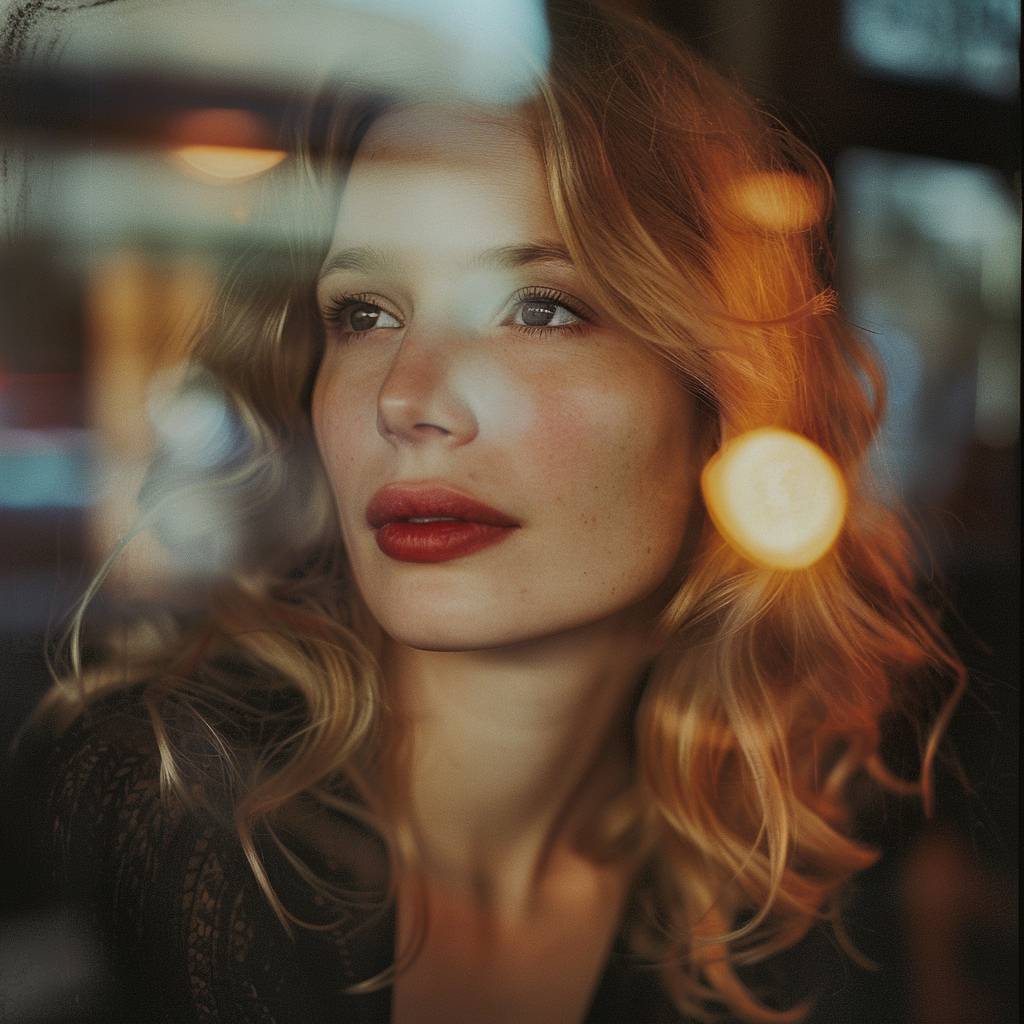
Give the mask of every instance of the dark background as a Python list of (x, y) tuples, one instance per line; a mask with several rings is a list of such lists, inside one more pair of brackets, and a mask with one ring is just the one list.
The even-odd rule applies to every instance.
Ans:
[[(641, 1), (628, 4), (672, 29), (796, 130), (819, 153), (837, 181), (837, 272), (846, 310), (875, 341), (892, 374), (894, 411), (886, 431), (893, 492), (910, 508), (931, 592), (945, 595), (944, 624), (970, 671), (970, 692), (953, 719), (948, 743), (963, 769), (940, 768), (936, 815), (928, 822), (908, 802), (888, 801), (870, 831), (887, 856), (856, 885), (847, 917), (853, 941), (882, 967), (872, 973), (851, 964), (826, 992), (812, 1019), (819, 1023), (1017, 1021), (1017, 832), (1019, 544), (1019, 14), (1012, 3), (954, 0), (737, 0), (733, 3)], [(17, 231), (9, 213), (7, 243), (0, 248), (0, 735), (5, 747), (48, 683), (43, 644), (95, 566), (88, 473), (94, 439), (90, 414), (90, 294), (81, 274), (57, 258), (60, 234)], [(131, 92), (41, 74), (7, 79), (6, 101), (0, 102), (0, 145), (60, 145), (72, 150), (145, 139), (146, 128), (132, 112)], [(181, 104), (214, 92), (219, 104), (273, 112), (278, 101), (272, 93), (183, 81), (165, 96), (149, 91), (147, 103)], [(873, 17), (882, 56), (871, 56), (871, 33), (850, 28), (864, 12)], [(9, 19), (2, 52), (11, 60), (22, 44)], [(900, 61), (899, 30), (925, 41)], [(32, 5), (8, 4), (10, 18)]]

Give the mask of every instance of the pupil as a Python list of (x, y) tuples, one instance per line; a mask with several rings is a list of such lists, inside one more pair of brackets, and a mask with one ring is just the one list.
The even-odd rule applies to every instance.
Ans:
[(352, 308), (349, 314), (349, 322), (352, 330), (357, 331), (367, 330), (373, 327), (379, 318), (380, 310), (368, 304), (358, 304)]
[(530, 326), (547, 326), (555, 314), (556, 304), (552, 302), (535, 302), (524, 303), (522, 314), (524, 323)]

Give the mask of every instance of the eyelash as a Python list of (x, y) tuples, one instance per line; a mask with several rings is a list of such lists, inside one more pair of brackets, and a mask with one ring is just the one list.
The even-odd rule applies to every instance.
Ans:
[[(573, 324), (546, 326), (509, 323), (503, 324), (525, 334), (534, 335), (555, 332), (574, 335), (589, 329), (592, 324), (592, 318), (577, 302), (558, 290), (544, 287), (524, 287), (511, 295), (510, 304), (513, 308), (531, 301), (553, 302), (578, 318)], [(321, 314), (324, 324), (338, 328), (338, 333), (347, 338), (373, 333), (373, 330), (357, 331), (340, 329), (346, 313), (352, 305), (365, 305), (381, 311), (400, 321), (401, 317), (383, 305), (367, 292), (341, 295), (329, 300)]]

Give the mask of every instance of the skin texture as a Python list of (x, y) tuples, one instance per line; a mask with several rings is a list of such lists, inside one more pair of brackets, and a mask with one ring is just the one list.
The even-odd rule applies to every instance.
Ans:
[[(370, 246), (394, 258), (394, 267), (368, 273), (340, 269), (322, 279), (319, 294), (322, 305), (347, 293), (363, 294), (386, 310), (374, 332), (345, 339), (333, 328), (314, 394), (314, 426), (337, 500), (345, 542), (363, 598), (390, 636), (410, 646), (439, 650), (492, 648), (537, 639), (616, 615), (648, 594), (663, 580), (677, 553), (692, 492), (689, 404), (676, 380), (655, 355), (600, 322), (577, 334), (558, 327), (527, 335), (504, 323), (509, 296), (520, 286), (555, 288), (592, 307), (596, 304), (573, 269), (553, 264), (491, 274), (474, 261), (491, 246), (559, 240), (539, 160), (521, 134), (497, 124), (447, 119), (426, 139), (419, 111), (393, 115), (372, 132), (345, 188), (332, 253), (350, 246)], [(379, 486), (392, 482), (444, 482), (516, 517), (523, 528), (497, 547), (441, 565), (409, 565), (383, 556), (364, 520), (366, 505)]]
[[(614, 935), (634, 865), (593, 865), (573, 842), (592, 810), (627, 778), (628, 700), (652, 654), (648, 633), (660, 590), (670, 579), (695, 493), (692, 402), (665, 363), (605, 319), (582, 277), (570, 264), (548, 260), (517, 268), (495, 266), (483, 257), (492, 247), (561, 243), (540, 163), (518, 121), (422, 107), (390, 114), (372, 128), (352, 168), (317, 295), (327, 316), (327, 345), (313, 395), (313, 426), (335, 496), (345, 544), (361, 594), (387, 635), (383, 666), (386, 684), (412, 738), (408, 777), (412, 819), (422, 849), (432, 924), (425, 950), (395, 986), (395, 1021), (417, 1021), (444, 1005), (447, 1020), (571, 1020), (583, 1013)], [(397, 562), (381, 553), (365, 520), (366, 505), (381, 486), (392, 483), (443, 483), (517, 518), (521, 528), (497, 545), (439, 565)], [(524, 303), (514, 293), (527, 286), (557, 291), (590, 321), (573, 330), (577, 317), (559, 305), (545, 330), (523, 331)], [(352, 294), (382, 310), (372, 331), (345, 333), (367, 321), (336, 307)], [(371, 266), (338, 265), (339, 253), (367, 246), (385, 258)], [(399, 885), (399, 943), (409, 938)]]

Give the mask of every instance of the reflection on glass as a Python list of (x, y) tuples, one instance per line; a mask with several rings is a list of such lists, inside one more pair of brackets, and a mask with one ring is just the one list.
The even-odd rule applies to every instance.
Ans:
[(91, 437), (89, 431), (70, 429), (52, 430), (0, 428), (0, 509), (76, 508), (88, 505), (92, 498), (90, 449)]
[(1012, 95), (1019, 81), (1018, 54), (1020, 30), (1020, 6), (1015, 0), (846, 0), (844, 7), (844, 44), (860, 62), (877, 71), (909, 77), (953, 81), (968, 87), (998, 95)]
[(286, 153), (272, 145), (272, 127), (268, 122), (251, 111), (240, 109), (211, 108), (195, 110), (179, 115), (169, 127), (169, 134), (176, 144), (171, 144), (171, 153), (183, 166), (203, 180), (229, 182), (249, 179), (269, 170), (285, 159)]
[(869, 151), (849, 151), (836, 167), (841, 221), (840, 242), (844, 292), (853, 321), (868, 333), (886, 366), (891, 402), (877, 452), (882, 476), (893, 490), (914, 502), (940, 501), (956, 481), (963, 452), (971, 437), (993, 446), (1011, 445), (1017, 438), (1019, 414), (1019, 353), (1020, 221), (1016, 204), (999, 176), (985, 168)]
[[(139, 515), (137, 498), (156, 444), (168, 434), (180, 435), (184, 416), (193, 432), (218, 411), (193, 400), (190, 408), (173, 407), (160, 399), (178, 383), (194, 327), (212, 296), (212, 272), (207, 262), (189, 255), (154, 256), (137, 249), (112, 250), (94, 261), (87, 272), (86, 326), (90, 357), (88, 380), (88, 417), (96, 435), (98, 449), (96, 494), (89, 521), (94, 553), (107, 553), (129, 532)], [(133, 540), (131, 574), (150, 584), (179, 569), (152, 536), (143, 535)], [(188, 515), (178, 510), (183, 525), (199, 514), (193, 508)]]
[(108, 71), (142, 69), (167, 76), (236, 83), (246, 88), (316, 90), (327, 78), (342, 78), (346, 83), (395, 94), (436, 95), (486, 102), (516, 102), (533, 89), (531, 73), (546, 66), (550, 42), (540, 0), (305, 0), (301, 3), (270, 3), (247, 0), (163, 0), (149, 4), (93, 4), (77, 14), (75, 32), (63, 43), (62, 60), (65, 66)]
[(285, 152), (277, 150), (213, 145), (190, 145), (179, 147), (173, 152), (187, 167), (206, 178), (226, 181), (248, 179), (267, 171), (285, 158)]
[[(58, 563), (72, 581), (79, 566), (106, 556), (134, 529), (147, 465), (157, 448), (168, 454), (168, 473), (196, 469), (174, 454), (185, 448), (213, 461), (229, 455), (234, 436), (215, 395), (194, 393), (178, 405), (168, 400), (216, 279), (250, 246), (266, 256), (266, 280), (276, 287), (291, 250), (323, 227), (318, 204), (298, 188), (290, 116), (322, 95), (429, 100), (516, 103), (532, 91), (551, 49), (542, 0), (318, 0), (278, 3), (256, 0), (162, 0), (154, 3), (0, 4), (9, 61), (0, 91), (9, 103), (0, 137), (0, 515), (15, 561), (0, 580), (0, 627), (43, 631), (54, 605), (53, 572)], [(169, 580), (213, 573), (230, 557), (235, 538), (219, 526), (225, 514), (213, 500), (168, 508), (159, 527), (136, 536), (110, 582), (135, 593), (158, 592)], [(51, 538), (57, 522), (65, 526), (58, 551)], [(338, 194), (326, 169), (327, 194)], [(194, 445), (199, 430), (210, 445)]]
[[(103, 248), (137, 244), (188, 250), (221, 249), (252, 237), (252, 228), (247, 226), (257, 204), (265, 174), (252, 174), (255, 169), (243, 156), (234, 166), (245, 173), (213, 180), (207, 172), (198, 180), (194, 167), (185, 168), (180, 148), (123, 150), (98, 145), (88, 152), (70, 149), (48, 152), (44, 180), (51, 182), (44, 197), (34, 190), (24, 215), (32, 232), (42, 236), (62, 239), (60, 258), (68, 263)], [(296, 199), (287, 180), (274, 185), (273, 210), (260, 220), (267, 245), (282, 240), (294, 223)], [(259, 150), (260, 157), (272, 151)]]

